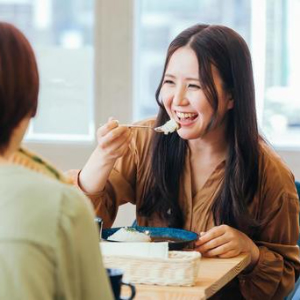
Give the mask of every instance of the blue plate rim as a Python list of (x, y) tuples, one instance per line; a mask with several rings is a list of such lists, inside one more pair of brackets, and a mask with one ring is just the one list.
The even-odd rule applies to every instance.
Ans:
[[(133, 228), (139, 231), (143, 232), (147, 230), (152, 231), (157, 231), (161, 230), (162, 231), (167, 230), (174, 231), (182, 233), (187, 233), (190, 235), (194, 235), (194, 237), (192, 238), (181, 239), (177, 242), (170, 242), (173, 244), (178, 243), (187, 243), (195, 241), (199, 238), (199, 234), (195, 233), (197, 232), (187, 230), (185, 229), (178, 228), (162, 227), (156, 227), (138, 226), (120, 226), (122, 227), (117, 227), (107, 228), (102, 230), (102, 235), (107, 231), (113, 231), (112, 234), (118, 230), (125, 227), (129, 228)], [(105, 239), (103, 240), (110, 241), (106, 239), (110, 236), (110, 235)], [(170, 236), (165, 236), (168, 237), (172, 237), (172, 235), (168, 235)]]

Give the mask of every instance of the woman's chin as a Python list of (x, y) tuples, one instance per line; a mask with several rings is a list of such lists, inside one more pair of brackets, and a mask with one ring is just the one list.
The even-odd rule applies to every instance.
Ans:
[(201, 135), (199, 133), (191, 131), (192, 130), (187, 130), (183, 128), (180, 128), (177, 132), (181, 139), (185, 140), (189, 140), (198, 139)]

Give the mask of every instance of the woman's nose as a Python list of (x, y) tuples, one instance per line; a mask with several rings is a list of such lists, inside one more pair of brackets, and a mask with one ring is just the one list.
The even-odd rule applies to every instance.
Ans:
[(188, 100), (186, 96), (185, 89), (180, 89), (179, 91), (178, 89), (174, 95), (173, 100), (173, 104), (180, 106), (186, 105), (188, 104)]

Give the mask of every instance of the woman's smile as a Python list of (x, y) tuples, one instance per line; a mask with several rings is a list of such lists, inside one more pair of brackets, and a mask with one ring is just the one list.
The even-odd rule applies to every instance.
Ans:
[(177, 121), (181, 126), (182, 127), (189, 126), (196, 122), (197, 122), (198, 116), (199, 116), (198, 113), (186, 112), (175, 111)]

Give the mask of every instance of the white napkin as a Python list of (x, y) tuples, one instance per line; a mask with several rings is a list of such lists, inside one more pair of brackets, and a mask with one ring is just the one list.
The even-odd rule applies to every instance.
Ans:
[(165, 259), (168, 258), (168, 243), (166, 242), (153, 243), (149, 242), (100, 242), (100, 246), (102, 255), (107, 256), (129, 256), (138, 257), (157, 258), (161, 258)]

